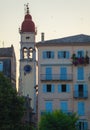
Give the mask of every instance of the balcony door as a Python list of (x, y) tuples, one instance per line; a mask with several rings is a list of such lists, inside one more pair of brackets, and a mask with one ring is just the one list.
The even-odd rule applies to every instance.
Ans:
[(47, 67), (46, 70), (46, 80), (52, 80), (52, 68), (51, 67)]
[(65, 67), (61, 67), (60, 72), (60, 79), (62, 80), (66, 80), (67, 78), (67, 68)]

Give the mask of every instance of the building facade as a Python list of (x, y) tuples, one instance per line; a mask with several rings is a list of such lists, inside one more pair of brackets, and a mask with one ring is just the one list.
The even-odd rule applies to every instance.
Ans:
[(24, 20), (21, 25), (21, 29), (19, 30), (21, 38), (20, 45), (20, 67), (19, 71), (20, 69), (19, 85), (19, 93), (24, 96), (29, 96), (31, 99), (31, 106), (34, 110), (35, 111), (36, 111), (36, 107), (34, 106), (36, 106), (35, 102), (36, 98), (35, 92), (36, 80), (36, 56), (35, 39), (36, 32), (35, 29), (35, 25), (33, 21), (32, 22), (32, 17), (29, 12), (29, 8), (27, 4), (26, 7), (26, 13), (24, 19)]
[(1, 72), (10, 79), (11, 82), (14, 88), (16, 88), (16, 58), (14, 48), (12, 44), (11, 47), (1, 48), (0, 49), (0, 72)]
[(41, 116), (45, 111), (50, 112), (51, 112), (58, 109), (68, 114), (73, 114), (71, 113), (76, 112), (79, 116), (79, 129), (82, 130), (90, 129), (90, 36), (81, 34), (79, 35), (78, 35), (57, 39), (47, 41), (43, 41), (43, 39), (41, 42), (37, 43), (38, 57), (38, 119), (39, 121)]

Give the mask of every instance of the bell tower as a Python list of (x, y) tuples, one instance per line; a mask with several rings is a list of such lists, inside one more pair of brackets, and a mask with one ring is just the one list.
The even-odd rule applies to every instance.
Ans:
[(20, 38), (21, 36), (20, 41), (20, 61), (19, 76), (20, 74), (19, 81), (19, 93), (24, 96), (28, 96), (27, 95), (31, 98), (31, 106), (35, 111), (35, 94), (36, 78), (36, 57), (35, 40), (35, 36), (36, 34), (35, 29), (35, 25), (33, 21), (32, 22), (32, 17), (29, 12), (29, 9), (28, 4), (24, 7), (26, 7), (26, 10), (24, 20), (21, 25), (21, 27), (19, 31), (20, 33)]

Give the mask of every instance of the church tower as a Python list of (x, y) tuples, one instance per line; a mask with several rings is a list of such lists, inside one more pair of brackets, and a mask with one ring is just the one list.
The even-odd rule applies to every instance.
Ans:
[(27, 3), (26, 8), (26, 13), (24, 19), (24, 20), (21, 25), (21, 29), (19, 30), (21, 38), (20, 45), (20, 69), (19, 67), (20, 74), (19, 81), (20, 79), (19, 84), (19, 93), (24, 96), (29, 96), (31, 99), (31, 106), (35, 111), (35, 94), (36, 78), (36, 57), (35, 40), (35, 36), (36, 34), (35, 29), (35, 25), (33, 21), (32, 22), (32, 17), (29, 12), (29, 8)]

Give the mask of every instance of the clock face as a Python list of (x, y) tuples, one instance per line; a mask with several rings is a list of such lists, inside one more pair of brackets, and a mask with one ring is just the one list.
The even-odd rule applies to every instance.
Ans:
[(24, 71), (27, 73), (30, 73), (32, 69), (33, 68), (29, 65), (25, 65), (24, 67)]

